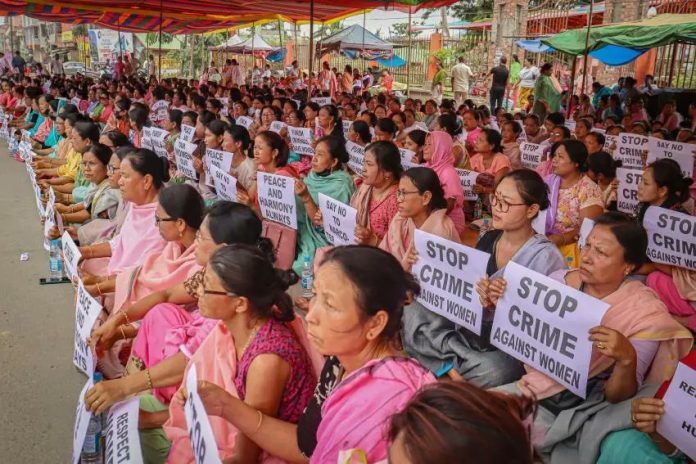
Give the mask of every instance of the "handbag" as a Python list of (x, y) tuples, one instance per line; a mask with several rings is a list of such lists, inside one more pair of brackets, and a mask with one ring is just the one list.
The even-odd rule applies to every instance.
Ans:
[(297, 240), (297, 232), (296, 230), (272, 221), (262, 220), (262, 236), (269, 239), (273, 243), (273, 247), (275, 252), (275, 267), (285, 270), (291, 270), (295, 259)]

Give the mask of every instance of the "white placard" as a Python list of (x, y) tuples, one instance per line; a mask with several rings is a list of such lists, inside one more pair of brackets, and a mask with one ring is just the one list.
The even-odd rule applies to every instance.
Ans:
[(288, 127), (288, 133), (292, 146), (293, 151), (301, 155), (313, 156), (315, 152), (312, 143), (313, 135), (311, 129), (307, 128)]
[(68, 232), (66, 230), (63, 234), (61, 239), (64, 265), (64, 269), (68, 278), (72, 280), (78, 276), (78, 272), (77, 268), (81, 255), (79, 249)]
[(86, 290), (81, 280), (78, 280), (75, 317), (75, 336), (73, 362), (79, 369), (89, 376), (91, 376), (94, 370), (94, 360), (92, 350), (88, 345), (87, 341), (91, 334), (94, 325), (102, 309), (102, 307)]
[(214, 186), (219, 199), (235, 202), (237, 201), (237, 187), (236, 189), (237, 180), (234, 176), (230, 175), (213, 165), (210, 165), (210, 176), (213, 180)]
[(184, 408), (185, 416), (188, 428), (188, 432), (196, 464), (219, 464), (221, 463), (215, 438), (204, 406), (197, 391), (198, 382), (195, 362), (191, 363), (186, 378), (186, 387), (188, 395)]
[(585, 245), (590, 232), (593, 229), (595, 222), (594, 220), (588, 218), (584, 218), (580, 228), (579, 234), (578, 245), (579, 249), (583, 249)]
[(607, 153), (613, 154), (618, 145), (618, 138), (620, 138), (616, 135), (605, 134), (605, 136), (604, 151), (609, 152)]
[(193, 142), (193, 140), (195, 133), (195, 127), (190, 125), (182, 124), (181, 127), (181, 132), (179, 138), (176, 140), (182, 140), (186, 142)]
[(348, 139), (348, 134), (353, 121), (347, 120), (342, 120), (342, 126), (343, 130), (344, 138)]
[(676, 266), (696, 271), (696, 217), (686, 214), (654, 206), (650, 206), (647, 210), (642, 223), (648, 235), (648, 242), (647, 255), (652, 261)]
[(322, 214), (324, 230), (327, 240), (334, 246), (352, 245), (357, 244), (355, 237), (355, 232), (357, 221), (357, 210), (350, 206), (325, 195), (319, 192), (318, 197), (320, 210)]
[(618, 211), (630, 214), (635, 214), (637, 206), (639, 202), (637, 197), (638, 191), (638, 186), (642, 178), (643, 172), (635, 169), (621, 168), (617, 168), (616, 175), (619, 182), (617, 189), (617, 207)]
[(476, 283), (486, 275), (486, 269), (490, 254), (448, 240), (432, 234), (415, 229), (414, 245), (419, 257), (413, 267), (413, 272), (421, 287), (421, 292), (417, 299), (423, 306), (463, 327), (477, 335), (481, 333), (483, 310), (476, 289)]
[(151, 106), (150, 111), (150, 119), (157, 124), (160, 124), (166, 119), (169, 108), (169, 104), (164, 100), (158, 100)]
[(696, 145), (664, 140), (653, 137), (649, 137), (649, 151), (646, 163), (649, 164), (659, 159), (666, 158), (671, 159), (678, 163), (685, 177), (693, 178), (694, 163), (696, 152)]
[(693, 460), (696, 460), (696, 371), (685, 364), (680, 362), (663, 398), (665, 412), (656, 425), (657, 432), (669, 441)]
[(565, 122), (565, 127), (567, 127), (570, 131), (574, 133), (576, 128), (576, 121), (573, 119), (567, 119)]
[(153, 139), (153, 141), (159, 141), (164, 142), (167, 138), (169, 136), (169, 132), (167, 130), (160, 128), (156, 127), (152, 127), (151, 130), (151, 135)]
[(146, 149), (153, 150), (152, 129), (151, 127), (143, 127), (142, 132), (141, 146)]
[(44, 235), (47, 239), (51, 230), (55, 225), (55, 215), (54, 204), (49, 197), (49, 199), (45, 207), (44, 224)]
[(539, 370), (577, 395), (585, 398), (593, 343), (588, 338), (589, 329), (599, 325), (610, 305), (550, 278), (511, 261), (506, 265), (504, 276), (507, 286), (502, 298), (497, 303), (490, 340), (493, 345), (521, 361)]
[(548, 212), (548, 208), (544, 210), (540, 210), (536, 218), (533, 219), (532, 224), (533, 230), (537, 233), (542, 235), (546, 235), (546, 220)]
[(621, 133), (618, 137), (617, 148), (613, 154), (614, 159), (622, 161), (622, 168), (638, 169), (642, 170), (644, 168), (643, 163), (643, 159), (645, 152), (649, 149), (648, 145), (649, 141), (648, 137), (629, 133)]
[(347, 141), (345, 146), (349, 156), (348, 166), (352, 171), (358, 175), (362, 176), (364, 159), (365, 152), (365, 148), (351, 141)]
[(107, 425), (104, 432), (105, 436), (105, 457), (104, 462), (109, 464), (114, 463), (143, 464), (143, 462), (138, 425), (139, 421), (139, 404), (140, 400), (138, 396), (118, 403), (112, 406), (108, 412), (107, 419)]
[(168, 131), (158, 128), (155, 127), (151, 128), (151, 132), (153, 151), (160, 157), (164, 158), (168, 158), (168, 154), (165, 146), (167, 138), (169, 137)]
[(315, 97), (310, 100), (313, 102), (320, 106), (320, 107), (333, 104), (330, 97)]
[(270, 126), (270, 131), (280, 134), (282, 130), (282, 129), (287, 127), (287, 124), (281, 121), (273, 121)]
[(417, 154), (414, 151), (403, 148), (399, 148), (399, 152), (400, 154), (402, 167), (405, 169), (408, 169), (412, 167), (416, 167), (418, 164), (413, 161), (413, 157)]
[(72, 464), (78, 464), (89, 424), (92, 414), (86, 407), (84, 399), (86, 393), (93, 385), (92, 377), (90, 376), (80, 393), (77, 404), (73, 436), (73, 443)]
[(479, 198), (478, 194), (474, 192), (473, 188), (476, 183), (479, 173), (475, 171), (461, 169), (455, 168), (456, 171), (460, 179), (460, 183), (462, 187), (464, 195), (464, 200), (469, 201), (475, 201)]
[(251, 118), (246, 116), (239, 116), (239, 117), (235, 119), (236, 124), (243, 127), (249, 131), (253, 125), (255, 121)]
[(230, 116), (229, 115), (229, 98), (225, 97), (223, 97), (219, 98), (219, 100), (222, 104), (223, 106), (221, 110), (221, 114), (226, 117)]
[(178, 171), (185, 175), (188, 178), (192, 180), (197, 180), (198, 176), (193, 163), (193, 154), (198, 146), (194, 144), (186, 141), (179, 137), (174, 145), (175, 159)]
[(258, 199), (262, 215), (266, 219), (285, 225), (293, 229), (297, 229), (297, 215), (295, 195), (294, 191), (295, 187), (295, 179), (291, 177), (277, 175), (260, 172), (257, 172)]
[(233, 154), (225, 151), (207, 148), (206, 151), (205, 156), (206, 184), (209, 186), (213, 187), (214, 183), (210, 171), (211, 165), (216, 167), (224, 172), (229, 172), (232, 164)]
[(541, 160), (545, 147), (545, 145), (528, 142), (522, 142), (520, 145), (520, 149), (521, 163), (523, 167), (530, 169), (536, 169), (541, 162)]

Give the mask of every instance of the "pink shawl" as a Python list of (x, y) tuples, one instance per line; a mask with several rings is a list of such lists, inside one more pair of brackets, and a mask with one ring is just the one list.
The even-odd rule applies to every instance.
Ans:
[(464, 199), (463, 190), (460, 179), (454, 167), (453, 144), (451, 136), (445, 132), (441, 131), (434, 131), (429, 134), (432, 142), (432, 157), (424, 166), (432, 169), (436, 172), (444, 190), (444, 195), (446, 199), (454, 198), (455, 204), (450, 215), (460, 235), (464, 229), (465, 223), (465, 219), (463, 211)]
[(149, 254), (160, 252), (164, 249), (166, 242), (161, 236), (155, 222), (155, 214), (158, 202), (154, 202), (142, 205), (129, 204), (127, 214), (120, 232), (111, 242), (112, 255), (107, 268), (108, 275), (117, 274), (130, 267), (141, 265)]
[(374, 463), (387, 458), (388, 448), (387, 435), (390, 417), (403, 408), (416, 392), (424, 386), (435, 381), (433, 375), (413, 359), (405, 358), (392, 357), (370, 361), (361, 368), (347, 376), (326, 399), (322, 407), (322, 419), (317, 432), (317, 445), (309, 463), (335, 463), (341, 451), (359, 449), (364, 452), (369, 463)]
[[(665, 306), (649, 288), (637, 281), (626, 281), (617, 290), (602, 300), (611, 306), (602, 319), (602, 325), (618, 331), (631, 340), (648, 340), (660, 342), (651, 366), (644, 380), (646, 384), (658, 384), (672, 377), (678, 361), (688, 353), (693, 343), (693, 338), (689, 331), (673, 319)], [(525, 366), (527, 372), (519, 382), (520, 389), (526, 393), (533, 392), (538, 399), (548, 398), (566, 388), (530, 366)], [(589, 379), (610, 368), (614, 361), (610, 358), (603, 355), (593, 348), (590, 364)], [(562, 282), (566, 282), (566, 275), (574, 270), (569, 271), (563, 270), (554, 273), (550, 276)]]
[[(380, 248), (392, 254), (401, 262), (407, 254), (413, 243), (414, 234), (416, 229), (415, 224), (411, 218), (405, 218), (398, 213), (393, 219), (389, 227), (387, 234), (380, 244)], [(457, 243), (461, 243), (460, 239), (453, 222), (447, 215), (445, 209), (440, 209), (432, 212), (428, 218), (421, 227), (420, 230), (439, 236)]]
[(141, 266), (125, 270), (117, 275), (114, 308), (118, 310), (125, 304), (129, 305), (150, 294), (176, 285), (184, 281), (201, 268), (196, 262), (195, 252), (197, 246), (195, 242), (182, 252), (180, 243), (168, 241), (162, 252), (155, 252), (147, 256)]

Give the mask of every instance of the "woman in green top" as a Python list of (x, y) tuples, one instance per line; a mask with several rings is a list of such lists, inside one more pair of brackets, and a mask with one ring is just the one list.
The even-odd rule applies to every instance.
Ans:
[(560, 111), (561, 88), (557, 81), (551, 77), (552, 67), (552, 63), (545, 63), (540, 70), (540, 75), (536, 82), (534, 90), (534, 102), (533, 113), (538, 115), (542, 123), (549, 113)]
[(442, 64), (438, 61), (436, 61), (436, 65), (437, 71), (434, 77), (432, 83), (432, 97), (439, 105), (441, 102), (441, 100), (444, 93), (444, 84), (447, 78), (447, 72), (443, 69)]

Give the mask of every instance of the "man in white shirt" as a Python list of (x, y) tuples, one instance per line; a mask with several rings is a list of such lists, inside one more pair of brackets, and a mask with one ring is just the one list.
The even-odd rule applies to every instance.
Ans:
[(474, 75), (470, 67), (464, 63), (464, 57), (460, 56), (458, 59), (458, 63), (453, 67), (450, 74), (451, 76), (451, 80), (455, 101), (457, 105), (461, 105), (467, 97), (470, 85), (469, 81)]
[(539, 70), (533, 63), (532, 59), (528, 58), (525, 61), (525, 66), (520, 70), (519, 77), (519, 85), (520, 89), (519, 94), (519, 107), (524, 109), (527, 105), (529, 96), (532, 94), (536, 81), (540, 74)]
[(55, 76), (60, 75), (64, 75), (64, 70), (62, 62), (61, 62), (58, 54), (56, 54), (49, 64), (50, 70), (51, 75)]
[(155, 60), (154, 55), (149, 55), (148, 60), (148, 77), (157, 76), (157, 73)]

